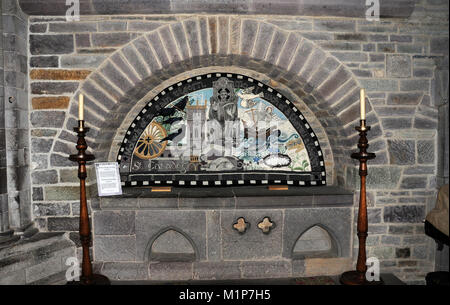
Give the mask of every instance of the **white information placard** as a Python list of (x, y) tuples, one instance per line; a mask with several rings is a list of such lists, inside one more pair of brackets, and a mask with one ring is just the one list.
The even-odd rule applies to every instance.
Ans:
[(101, 163), (95, 163), (96, 174), (97, 178), (98, 194), (100, 196), (122, 195), (121, 179), (120, 181), (119, 167), (117, 162), (103, 162)]

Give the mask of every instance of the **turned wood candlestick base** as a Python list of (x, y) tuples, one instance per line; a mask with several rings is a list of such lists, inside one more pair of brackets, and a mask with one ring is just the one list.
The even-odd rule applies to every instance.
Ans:
[(94, 155), (88, 154), (86, 153), (87, 145), (85, 139), (85, 134), (90, 130), (84, 126), (84, 121), (80, 120), (79, 122), (79, 126), (74, 128), (74, 130), (78, 135), (78, 139), (76, 147), (78, 151), (78, 154), (70, 155), (68, 159), (78, 163), (78, 177), (80, 180), (80, 218), (79, 233), (82, 246), (82, 272), (80, 278), (80, 282), (70, 282), (67, 284), (96, 285), (109, 285), (110, 283), (109, 279), (102, 275), (92, 273), (92, 266), (89, 249), (91, 244), (91, 233), (86, 196), (86, 188), (85, 181), (87, 177), (86, 163), (95, 159)]
[(375, 158), (376, 154), (367, 152), (368, 145), (367, 134), (371, 127), (365, 125), (365, 120), (360, 120), (360, 126), (354, 127), (359, 133), (360, 138), (358, 144), (359, 152), (351, 154), (351, 158), (359, 160), (360, 164), (359, 169), (359, 174), (361, 183), (360, 192), (360, 197), (358, 215), (357, 231), (359, 246), (357, 265), (355, 271), (349, 271), (342, 274), (340, 278), (340, 282), (345, 285), (368, 285), (381, 284), (383, 281), (368, 281), (366, 278), (367, 265), (366, 267), (366, 241), (368, 229), (367, 207), (366, 196), (367, 161)]

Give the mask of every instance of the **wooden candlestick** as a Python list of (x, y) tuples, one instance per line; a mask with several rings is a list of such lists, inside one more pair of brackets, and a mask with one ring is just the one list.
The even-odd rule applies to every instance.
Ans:
[(370, 129), (370, 126), (366, 126), (365, 120), (360, 120), (360, 126), (354, 127), (359, 133), (359, 140), (358, 144), (359, 152), (351, 154), (351, 158), (359, 160), (360, 164), (359, 169), (359, 174), (361, 183), (360, 192), (360, 197), (358, 215), (357, 229), (358, 233), (359, 247), (357, 263), (355, 271), (349, 271), (342, 274), (340, 278), (340, 282), (345, 285), (366, 285), (381, 284), (381, 281), (368, 281), (366, 278), (367, 265), (366, 267), (366, 241), (368, 229), (367, 207), (366, 194), (367, 161), (375, 158), (376, 154), (367, 152), (368, 144), (367, 133)]
[(86, 188), (85, 181), (87, 177), (86, 163), (95, 159), (94, 155), (88, 154), (86, 153), (87, 145), (85, 139), (85, 135), (90, 129), (84, 127), (84, 120), (78, 120), (79, 125), (73, 129), (78, 135), (78, 139), (76, 147), (78, 151), (78, 154), (70, 155), (68, 159), (78, 163), (78, 177), (80, 180), (80, 216), (79, 233), (82, 246), (82, 273), (80, 279), (80, 284), (85, 285), (107, 285), (111, 283), (108, 278), (102, 275), (92, 273), (92, 266), (89, 249), (91, 244), (91, 233), (86, 196)]

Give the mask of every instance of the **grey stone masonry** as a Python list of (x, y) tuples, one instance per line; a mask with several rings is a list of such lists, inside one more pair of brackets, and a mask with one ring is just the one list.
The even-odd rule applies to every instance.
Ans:
[[(28, 178), (1, 184), (2, 196), (18, 207), (25, 198), (30, 198), (30, 211), (12, 213), (32, 216), (42, 231), (63, 230), (76, 232), (78, 189), (74, 164), (66, 158), (75, 151), (76, 138), (72, 129), (77, 123), (77, 100), (80, 92), (86, 95), (85, 119), (91, 129), (86, 140), (97, 161), (115, 161), (121, 141), (131, 123), (148, 101), (163, 89), (195, 75), (220, 71), (247, 75), (280, 91), (302, 111), (316, 134), (323, 150), (328, 185), (343, 187), (355, 192), (353, 199), (356, 208), (359, 180), (357, 164), (348, 156), (357, 149), (357, 134), (354, 127), (359, 124), (359, 88), (364, 87), (367, 93), (367, 123), (373, 127), (368, 133), (369, 150), (377, 153), (376, 159), (369, 161), (367, 182), (370, 220), (368, 253), (381, 259), (383, 272), (392, 272), (409, 283), (422, 282), (434, 263), (434, 244), (424, 235), (421, 221), (436, 200), (436, 188), (448, 180), (448, 2), (441, 1), (403, 1), (404, 10), (391, 10), (391, 3), (382, 8), (383, 16), (390, 16), (394, 11), (406, 18), (383, 18), (379, 21), (369, 21), (364, 18), (362, 7), (345, 9), (341, 0), (324, 9), (322, 0), (304, 9), (312, 16), (292, 16), (297, 9), (286, 10), (287, 1), (278, 6), (239, 5), (232, 1), (223, 2), (224, 12), (215, 12), (213, 3), (199, 2), (189, 7), (179, 1), (146, 7), (136, 15), (117, 15), (132, 10), (133, 4), (101, 6), (98, 1), (83, 13), (79, 22), (66, 22), (62, 16), (34, 16), (42, 10), (49, 14), (58, 10), (52, 1), (19, 1), (30, 15), (25, 28), (19, 26), (18, 33), (26, 32), (25, 40), (3, 32), (3, 58), (18, 58), (15, 62), (2, 61), (6, 72), (23, 71), (19, 73), (5, 73), (1, 84), (3, 97), (15, 96), (23, 126), (9, 131), (0, 125), (0, 146), (18, 148), (5, 156), (11, 160), (31, 160), (29, 168), (21, 168)], [(289, 219), (303, 219), (298, 214), (288, 213), (280, 205), (300, 204), (279, 197), (265, 207), (257, 207), (259, 198), (253, 194), (244, 199), (217, 196), (215, 200), (204, 199), (155, 197), (151, 202), (135, 194), (125, 200), (111, 198), (99, 201), (95, 196), (95, 174), (87, 179), (94, 196), (89, 198), (93, 209), (94, 259), (105, 262), (101, 270), (127, 279), (146, 278), (164, 279), (167, 268), (173, 268), (173, 278), (212, 278), (212, 269), (223, 277), (254, 277), (259, 265), (242, 261), (274, 261), (271, 273), (280, 276), (306, 270), (320, 270), (315, 260), (298, 262), (285, 258), (290, 248), (280, 241), (298, 228), (294, 227), (288, 231), (281, 224)], [(147, 263), (143, 261), (147, 244), (167, 226), (182, 234), (195, 250), (197, 261)], [(227, 225), (214, 226), (220, 220), (235, 221), (238, 216), (233, 208), (247, 211), (251, 224), (249, 234), (240, 236)], [(269, 215), (277, 225), (269, 235), (259, 235), (256, 222)], [(354, 229), (348, 231), (334, 222), (328, 229), (347, 235), (342, 242), (356, 248)], [(12, 123), (13, 112), (6, 101), (1, 123)], [(337, 251), (342, 255), (356, 260), (355, 250), (351, 248)], [(339, 17), (321, 16), (320, 12), (334, 7)], [(304, 197), (302, 203), (315, 210), (315, 199)], [(0, 159), (0, 176), (13, 177), (5, 172)], [(338, 258), (328, 258), (330, 271)], [(355, 207), (346, 217), (355, 220)], [(233, 247), (236, 243), (243, 247), (240, 253)], [(232, 15), (225, 14), (231, 5), (234, 9)], [(226, 233), (219, 243), (216, 237)], [(200, 8), (205, 14), (194, 14)], [(31, 187), (15, 188), (29, 183)], [(312, 218), (321, 218), (311, 211)], [(19, 218), (9, 217), (16, 224)], [(227, 264), (219, 267), (226, 258)]]

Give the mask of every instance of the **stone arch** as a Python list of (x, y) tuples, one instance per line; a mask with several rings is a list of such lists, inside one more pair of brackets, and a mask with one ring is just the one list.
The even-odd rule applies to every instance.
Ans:
[[(144, 254), (143, 261), (157, 260), (158, 261), (194, 261), (198, 259), (199, 255), (198, 250), (193, 240), (184, 232), (180, 229), (173, 226), (169, 226), (162, 229), (152, 236), (149, 241), (145, 249)], [(163, 253), (159, 253), (155, 252), (153, 248), (158, 241), (160, 241), (163, 243), (166, 241), (170, 241), (170, 246), (175, 246), (179, 249), (168, 249)], [(165, 241), (161, 241), (165, 236)], [(172, 252), (169, 250), (174, 250)]]
[[(353, 128), (359, 122), (359, 84), (351, 72), (334, 57), (297, 33), (283, 30), (274, 25), (259, 20), (245, 19), (241, 21), (230, 16), (206, 17), (200, 16), (168, 24), (138, 37), (114, 53), (94, 72), (87, 78), (73, 98), (65, 124), (65, 129), (70, 130), (76, 125), (78, 93), (82, 92), (85, 96), (85, 118), (91, 130), (88, 136), (90, 146), (96, 150), (97, 160), (107, 160), (112, 143), (119, 127), (135, 104), (164, 81), (175, 78), (184, 72), (203, 67), (235, 67), (251, 70), (266, 76), (269, 82), (279, 83), (290, 90), (286, 95), (302, 101), (311, 111), (322, 125), (331, 147), (328, 157), (334, 159), (335, 175), (338, 184), (345, 183), (345, 167), (350, 165), (349, 150), (354, 148), (357, 136)], [(371, 137), (373, 142), (382, 134), (379, 121), (369, 102), (367, 106), (367, 122), (372, 126)]]

